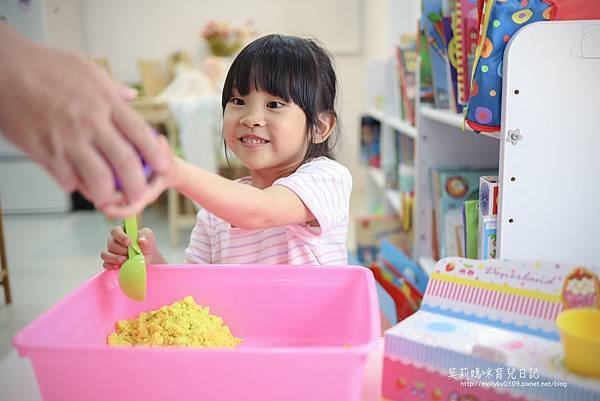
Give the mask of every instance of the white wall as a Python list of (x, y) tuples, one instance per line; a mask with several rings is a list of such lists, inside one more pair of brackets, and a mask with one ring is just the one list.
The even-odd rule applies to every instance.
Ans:
[(48, 43), (72, 50), (84, 51), (82, 34), (80, 0), (46, 0), (46, 19), (45, 23), (46, 31), (46, 38)]
[[(115, 78), (124, 82), (139, 81), (136, 64), (137, 58), (155, 58), (166, 60), (167, 55), (176, 50), (185, 49), (197, 59), (207, 53), (200, 31), (208, 20), (227, 20), (234, 24), (242, 24), (249, 19), (253, 20), (260, 33), (296, 31), (306, 33), (319, 28), (325, 46), (333, 50), (339, 82), (339, 111), (343, 130), (340, 142), (339, 160), (354, 171), (358, 170), (359, 141), (358, 128), (359, 117), (365, 107), (365, 61), (371, 59), (388, 57), (397, 34), (391, 21), (391, 14), (400, 12), (413, 22), (416, 0), (347, 0), (363, 3), (358, 23), (335, 22), (346, 18), (352, 20), (357, 12), (346, 10), (350, 16), (334, 12), (340, 5), (334, 6), (328, 1), (315, 10), (320, 1), (278, 0), (146, 0), (32, 0), (31, 11), (43, 14), (44, 26), (33, 25), (32, 29), (44, 29), (34, 36), (44, 36), (50, 43), (72, 49), (80, 49), (95, 57), (107, 57)], [(340, 42), (346, 35), (351, 43), (356, 43), (356, 38), (363, 43), (362, 52), (334, 51), (341, 48)], [(6, 6), (17, 1), (0, 0), (2, 11), (6, 12)], [(322, 12), (311, 21), (305, 16)], [(21, 12), (16, 8), (7, 12), (14, 15)], [(338, 31), (336, 35), (330, 36), (330, 30)], [(299, 9), (305, 4), (306, 10)], [(328, 20), (326, 13), (332, 14)]]
[[(158, 0), (146, 1), (122, 0), (81, 0), (82, 31), (85, 49), (91, 56), (108, 58), (115, 78), (127, 82), (138, 81), (136, 62), (137, 58), (157, 58), (165, 60), (168, 54), (177, 49), (184, 49), (197, 58), (206, 51), (200, 31), (208, 20), (227, 20), (234, 24), (241, 24), (252, 18), (255, 28), (262, 33), (289, 31), (286, 21), (293, 17), (287, 10), (299, 8), (299, 0), (254, 0), (250, 1), (208, 0), (199, 1), (183, 0)], [(343, 130), (339, 160), (353, 170), (358, 166), (358, 127), (359, 115), (363, 108), (364, 87), (364, 52), (358, 53), (343, 52), (334, 55), (339, 82), (340, 94), (339, 109)], [(361, 26), (364, 22), (348, 24), (339, 35), (361, 36)], [(294, 29), (306, 32), (301, 25), (302, 20), (295, 20)], [(332, 19), (341, 17), (332, 14)], [(312, 25), (307, 21), (307, 28)], [(324, 41), (326, 48), (330, 46)]]

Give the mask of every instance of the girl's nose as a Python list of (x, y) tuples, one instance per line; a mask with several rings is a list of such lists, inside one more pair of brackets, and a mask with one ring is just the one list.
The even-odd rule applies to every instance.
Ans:
[(245, 126), (249, 128), (260, 127), (264, 127), (265, 123), (264, 119), (260, 116), (254, 113), (246, 115), (240, 119), (240, 123)]

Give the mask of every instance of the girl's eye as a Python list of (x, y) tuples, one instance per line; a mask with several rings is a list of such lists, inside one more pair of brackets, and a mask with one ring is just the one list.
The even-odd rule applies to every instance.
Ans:
[(243, 105), (245, 104), (244, 100), (236, 97), (234, 97), (230, 99), (230, 103), (234, 104), (235, 105)]
[(276, 109), (280, 108), (284, 106), (284, 103), (276, 101), (271, 101), (267, 103), (267, 107), (269, 108)]

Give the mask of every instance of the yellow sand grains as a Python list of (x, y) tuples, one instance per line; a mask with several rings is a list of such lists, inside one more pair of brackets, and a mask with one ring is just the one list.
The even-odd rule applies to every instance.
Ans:
[(116, 323), (116, 330), (108, 336), (108, 345), (134, 345), (157, 346), (167, 346), (211, 348), (232, 348), (240, 344), (243, 340), (233, 336), (228, 326), (224, 325), (222, 318), (209, 314), (209, 308), (197, 304), (192, 296), (188, 296), (169, 306), (164, 306), (157, 310), (148, 312), (142, 312), (137, 318), (128, 320), (121, 320)]

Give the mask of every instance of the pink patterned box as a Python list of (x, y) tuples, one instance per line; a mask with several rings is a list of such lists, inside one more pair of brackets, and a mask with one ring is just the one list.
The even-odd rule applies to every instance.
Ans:
[(563, 363), (563, 352), (554, 320), (564, 308), (585, 307), (600, 308), (600, 269), (545, 262), (497, 260), (482, 261), (457, 258), (446, 258), (437, 263), (432, 273), (420, 310), (386, 332), (383, 378), (383, 400), (404, 401), (422, 400), (447, 401), (505, 401), (509, 400), (586, 401), (600, 401), (600, 380), (581, 376), (567, 370)]

